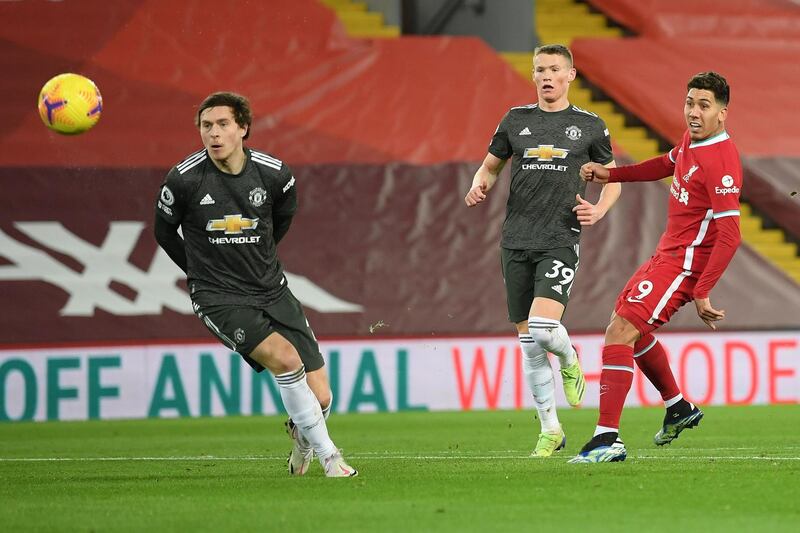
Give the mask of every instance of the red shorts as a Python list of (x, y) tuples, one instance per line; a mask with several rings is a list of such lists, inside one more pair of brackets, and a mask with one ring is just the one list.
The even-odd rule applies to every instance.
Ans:
[(629, 321), (644, 335), (667, 323), (675, 312), (683, 305), (693, 300), (692, 294), (699, 274), (686, 271), (679, 265), (667, 263), (661, 256), (653, 256), (636, 271), (620, 294), (616, 303), (615, 312)]

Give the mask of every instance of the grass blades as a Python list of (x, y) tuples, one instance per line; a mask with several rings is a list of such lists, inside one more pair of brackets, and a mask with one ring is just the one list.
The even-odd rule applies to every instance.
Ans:
[(333, 415), (329, 422), (332, 435), (360, 476), (352, 479), (325, 479), (316, 459), (305, 478), (289, 478), (285, 467), (291, 445), (279, 416), (156, 420), (0, 424), (0, 523), (5, 531), (309, 531), (532, 531), (544, 527), (566, 531), (644, 530), (649, 531), (797, 531), (800, 513), (800, 406), (792, 406), (708, 407), (699, 428), (685, 431), (673, 444), (660, 448), (651, 443), (664, 415), (661, 409), (631, 409), (624, 411), (622, 435), (630, 456), (623, 464), (569, 465), (565, 463), (590, 438), (596, 417), (595, 409), (562, 409), (561, 418), (567, 434), (567, 449), (548, 459), (529, 459), (539, 428), (531, 412), (518, 411)]

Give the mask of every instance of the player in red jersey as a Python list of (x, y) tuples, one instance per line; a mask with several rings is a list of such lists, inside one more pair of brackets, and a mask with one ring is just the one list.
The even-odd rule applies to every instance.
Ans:
[(698, 315), (712, 330), (726, 313), (711, 306), (709, 294), (731, 260), (741, 240), (739, 224), (739, 198), (742, 185), (742, 170), (738, 151), (725, 129), (730, 90), (726, 80), (715, 72), (703, 72), (689, 79), (684, 111), (688, 128), (678, 146), (661, 156), (638, 164), (609, 169), (595, 163), (587, 163), (580, 168), (583, 179), (600, 183), (617, 182), (652, 181), (673, 176), (666, 229), (653, 256), (636, 271), (619, 296), (605, 336), (600, 383), (600, 413), (594, 436), (570, 462), (585, 463), (623, 461), (627, 454), (619, 435), (619, 422), (624, 402), (632, 383), (634, 361), (662, 395), (667, 411), (662, 428), (654, 438), (655, 444), (662, 445), (676, 439), (682, 430), (696, 426), (704, 414), (696, 406), (684, 400), (669, 366), (665, 351), (651, 332), (669, 321), (671, 316), (687, 302), (694, 301)]

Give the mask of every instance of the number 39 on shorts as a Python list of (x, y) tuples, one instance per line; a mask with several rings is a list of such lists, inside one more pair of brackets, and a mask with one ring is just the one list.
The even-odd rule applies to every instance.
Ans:
[(545, 277), (550, 278), (562, 278), (557, 282), (563, 285), (569, 285), (574, 278), (575, 273), (574, 269), (565, 266), (565, 263), (554, 259), (553, 262), (553, 268), (545, 274)]

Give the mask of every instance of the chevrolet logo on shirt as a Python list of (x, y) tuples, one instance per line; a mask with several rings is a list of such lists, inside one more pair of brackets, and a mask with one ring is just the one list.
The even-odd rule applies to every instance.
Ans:
[(256, 229), (259, 218), (251, 219), (242, 217), (239, 213), (235, 215), (225, 215), (223, 219), (213, 219), (208, 221), (206, 229), (208, 231), (224, 231), (225, 235), (236, 234), (242, 234), (244, 230), (252, 230)]
[(551, 161), (555, 158), (560, 159), (565, 159), (569, 152), (568, 149), (557, 148), (552, 145), (540, 145), (535, 148), (526, 148), (523, 158), (532, 158), (537, 159), (540, 161)]

